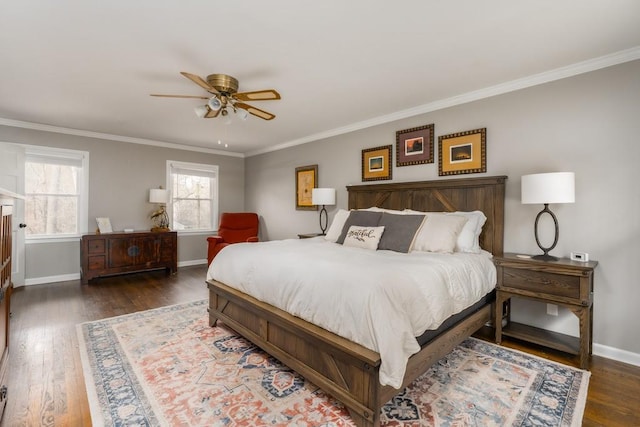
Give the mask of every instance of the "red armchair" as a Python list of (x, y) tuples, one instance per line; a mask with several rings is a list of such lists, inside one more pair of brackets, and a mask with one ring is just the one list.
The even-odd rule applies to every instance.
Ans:
[(222, 213), (217, 236), (211, 236), (207, 238), (208, 244), (208, 264), (210, 264), (219, 251), (230, 244), (245, 242), (258, 242), (259, 219), (257, 213), (246, 213)]

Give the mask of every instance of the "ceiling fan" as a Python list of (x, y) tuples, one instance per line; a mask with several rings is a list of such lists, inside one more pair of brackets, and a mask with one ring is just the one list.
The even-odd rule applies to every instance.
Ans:
[(224, 74), (212, 74), (207, 76), (206, 80), (196, 75), (185, 72), (181, 72), (181, 74), (209, 92), (212, 96), (175, 95), (155, 94), (151, 94), (151, 96), (161, 97), (182, 98), (191, 98), (208, 100), (206, 105), (196, 107), (196, 114), (202, 118), (214, 118), (220, 115), (227, 116), (230, 111), (241, 114), (246, 118), (248, 113), (265, 120), (272, 120), (276, 115), (247, 104), (242, 101), (252, 101), (277, 100), (281, 99), (280, 94), (274, 89), (246, 92), (237, 92), (239, 86), (237, 78)]

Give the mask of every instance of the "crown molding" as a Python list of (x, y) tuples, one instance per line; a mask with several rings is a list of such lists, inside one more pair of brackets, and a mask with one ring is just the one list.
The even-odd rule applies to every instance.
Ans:
[(153, 146), (187, 151), (191, 151), (233, 157), (245, 158), (245, 155), (241, 153), (227, 152), (219, 150), (189, 146), (184, 144), (174, 143), (117, 135), (103, 133), (63, 127), (22, 121), (2, 118), (0, 118), (0, 125), (42, 131), (71, 135), (92, 138), (115, 141)]
[(598, 70), (604, 68), (635, 60), (640, 59), (640, 45), (632, 48), (533, 75), (436, 101), (375, 118), (355, 123), (342, 127), (310, 135), (271, 147), (246, 153), (246, 157), (267, 153), (347, 133), (390, 122), (415, 116), (503, 94)]
[(0, 125), (108, 140), (147, 145), (233, 157), (244, 158), (276, 151), (348, 133), (375, 126), (483, 99), (574, 76), (631, 61), (640, 59), (640, 45), (632, 48), (533, 75), (436, 101), (341, 127), (313, 134), (286, 142), (270, 147), (245, 153), (239, 153), (196, 147), (180, 144), (83, 130), (0, 118)]

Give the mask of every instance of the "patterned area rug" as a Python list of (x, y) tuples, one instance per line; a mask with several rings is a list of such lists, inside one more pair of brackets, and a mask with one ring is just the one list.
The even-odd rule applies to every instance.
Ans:
[[(352, 420), (342, 405), (297, 374), (223, 326), (208, 327), (207, 301), (202, 300), (78, 325), (81, 355), (94, 426), (353, 426)], [(581, 425), (590, 373), (471, 338), (467, 340), (384, 406), (381, 423), (386, 426), (501, 426), (510, 425), (559, 426)]]

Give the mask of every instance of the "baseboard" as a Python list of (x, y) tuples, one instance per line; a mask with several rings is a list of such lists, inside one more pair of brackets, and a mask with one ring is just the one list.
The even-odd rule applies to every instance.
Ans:
[[(80, 273), (72, 273), (63, 275), (40, 277), (25, 279), (25, 283), (24, 286), (38, 285), (43, 284), (77, 280), (81, 279)], [(178, 264), (178, 268), (199, 265), (207, 264), (207, 259), (200, 259), (198, 260), (192, 260), (180, 262)]]
[(35, 285), (51, 283), (69, 281), (76, 280), (80, 280), (80, 273), (73, 273), (67, 274), (62, 275), (41, 277), (25, 279), (25, 283), (24, 286), (28, 286)]
[(594, 343), (593, 346), (593, 354), (602, 357), (633, 365), (640, 366), (640, 354), (600, 344)]
[(183, 267), (207, 264), (207, 259), (198, 259), (200, 260), (195, 260), (183, 261), (178, 263), (178, 267)]

